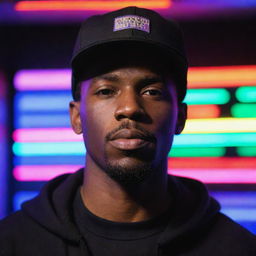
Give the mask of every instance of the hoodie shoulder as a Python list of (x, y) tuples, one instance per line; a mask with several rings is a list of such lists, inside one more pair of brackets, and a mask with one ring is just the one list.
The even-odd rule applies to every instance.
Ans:
[(17, 211), (0, 221), (0, 256), (5, 256), (14, 255), (14, 249), (18, 241), (26, 234), (28, 230), (31, 225), (29, 219), (24, 215), (22, 211)]

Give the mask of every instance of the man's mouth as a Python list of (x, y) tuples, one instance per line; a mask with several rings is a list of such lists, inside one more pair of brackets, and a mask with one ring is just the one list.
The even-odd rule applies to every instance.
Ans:
[(121, 150), (134, 150), (145, 147), (152, 143), (154, 140), (153, 138), (142, 133), (136, 130), (124, 129), (120, 131), (112, 136), (109, 142), (114, 147)]

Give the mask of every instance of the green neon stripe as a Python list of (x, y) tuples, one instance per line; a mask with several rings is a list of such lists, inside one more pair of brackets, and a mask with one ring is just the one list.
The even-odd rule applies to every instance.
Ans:
[(256, 146), (254, 147), (238, 147), (237, 149), (237, 153), (239, 156), (252, 157), (256, 156)]
[(256, 117), (256, 104), (255, 104), (235, 103), (231, 108), (231, 113), (233, 117), (239, 117), (237, 118), (244, 117), (250, 117), (248, 118)]
[(168, 156), (171, 157), (220, 157), (225, 155), (226, 151), (226, 149), (222, 147), (219, 147), (215, 148), (174, 148), (169, 152)]
[(256, 87), (241, 87), (237, 89), (235, 94), (237, 99), (241, 102), (246, 103), (252, 103), (256, 102)]
[(219, 88), (215, 88), (213, 89), (189, 89), (185, 98), (185, 102), (190, 105), (196, 105), (211, 104), (215, 104), (219, 105), (222, 104), (226, 104), (230, 99), (230, 93), (225, 89)]

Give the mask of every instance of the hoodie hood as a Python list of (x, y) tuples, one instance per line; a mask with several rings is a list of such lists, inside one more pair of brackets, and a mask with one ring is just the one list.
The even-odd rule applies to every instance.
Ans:
[[(171, 247), (178, 249), (180, 242), (184, 243), (184, 239), (189, 241), (194, 240), (203, 233), (204, 229), (207, 229), (218, 212), (220, 208), (218, 203), (212, 198), (208, 194), (207, 190), (203, 184), (198, 181), (190, 179), (173, 176), (169, 176), (170, 188), (172, 195), (174, 195), (173, 209), (169, 223), (162, 235), (159, 241), (159, 256), (166, 249)], [(83, 168), (73, 174), (66, 174), (58, 177), (48, 182), (43, 188), (38, 196), (22, 205), (23, 212), (44, 228), (57, 236), (61, 239), (73, 244), (79, 244), (81, 240), (81, 235), (73, 220), (72, 207), (73, 201), (78, 187), (82, 185), (83, 179)]]

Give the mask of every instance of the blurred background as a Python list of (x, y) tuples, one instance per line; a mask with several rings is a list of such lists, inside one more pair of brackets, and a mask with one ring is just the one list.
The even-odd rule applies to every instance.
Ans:
[(256, 234), (256, 19), (256, 0), (167, 0), (125, 1), (118, 0), (42, 1), (1, 0), (0, 5), (0, 185), (0, 219), (21, 207), (22, 202), (35, 196), (46, 181), (62, 173), (73, 172), (84, 165), (84, 148), (80, 136), (73, 134), (70, 128), (68, 113), (68, 103), (71, 99), (70, 86), (70, 58), (80, 22), (89, 16), (131, 5), (153, 9), (157, 11), (167, 18), (173, 18), (178, 21), (183, 30), (190, 67), (188, 81), (188, 93), (185, 100), (189, 105), (187, 125), (183, 133), (175, 138), (173, 149), (170, 153), (169, 172), (178, 175), (196, 178), (204, 182), (213, 196), (221, 203), (223, 212), (251, 231)]

